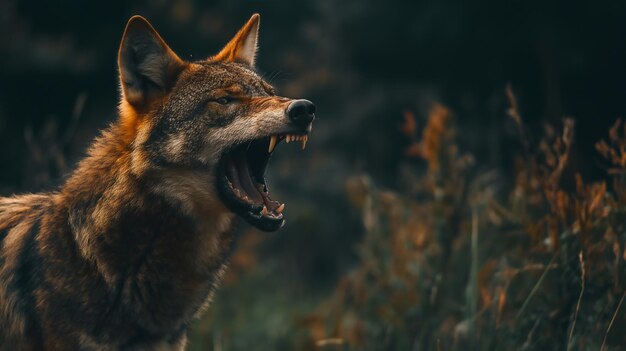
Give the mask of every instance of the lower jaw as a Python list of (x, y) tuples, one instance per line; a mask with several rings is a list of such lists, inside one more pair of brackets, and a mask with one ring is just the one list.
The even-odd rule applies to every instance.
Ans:
[(255, 205), (247, 203), (237, 197), (234, 193), (232, 189), (228, 184), (228, 180), (226, 179), (224, 174), (219, 174), (218, 194), (222, 201), (229, 210), (255, 227), (263, 231), (270, 232), (280, 229), (285, 223), (284, 215), (282, 214), (276, 218), (267, 217), (262, 214), (263, 205), (261, 204)]
[(261, 216), (260, 218), (250, 213), (249, 212), (248, 216), (241, 216), (249, 223), (258, 229), (267, 232), (272, 232), (277, 230), (283, 227), (285, 223), (284, 217), (279, 218), (277, 219), (273, 219), (266, 217)]

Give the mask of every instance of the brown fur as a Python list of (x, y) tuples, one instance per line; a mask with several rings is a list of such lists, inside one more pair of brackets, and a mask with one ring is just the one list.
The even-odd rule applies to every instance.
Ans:
[[(119, 119), (94, 142), (85, 158), (57, 192), (0, 198), (0, 350), (179, 350), (184, 348), (187, 328), (193, 319), (206, 308), (226, 266), (233, 242), (231, 229), (235, 215), (225, 207), (215, 194), (215, 168), (219, 155), (231, 145), (275, 130), (286, 123), (285, 109), (290, 100), (274, 96), (273, 88), (253, 72), (259, 18), (256, 14), (220, 53), (206, 61), (183, 62), (144, 19), (135, 17), (129, 21), (119, 52), (120, 77), (122, 89)], [(224, 94), (236, 97), (239, 103), (225, 106), (212, 102)]]

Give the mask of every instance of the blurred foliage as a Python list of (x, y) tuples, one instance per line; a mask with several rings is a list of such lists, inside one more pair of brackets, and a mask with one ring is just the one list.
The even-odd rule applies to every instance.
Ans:
[[(437, 104), (432, 110), (420, 139), (406, 150), (417, 166), (408, 176), (404, 192), (394, 192), (377, 188), (368, 176), (348, 179), (347, 191), (352, 203), (361, 210), (365, 233), (359, 249), (361, 262), (341, 279), (332, 296), (309, 318), (310, 338), (301, 345), (302, 349), (406, 350), (546, 350), (619, 350), (626, 342), (624, 334), (626, 315), (621, 307), (626, 290), (624, 264), (626, 253), (626, 126), (619, 119), (610, 130), (608, 140), (597, 143), (598, 152), (611, 162), (611, 187), (605, 182), (586, 183), (576, 175), (576, 190), (567, 192), (559, 184), (569, 154), (574, 134), (574, 122), (566, 118), (560, 130), (548, 127), (537, 145), (524, 141), (527, 148), (519, 158), (516, 179), (511, 187), (502, 187), (496, 172), (471, 172), (472, 158), (459, 152), (455, 137), (455, 124), (449, 110)], [(416, 122), (408, 112), (402, 131), (414, 140)], [(513, 95), (509, 89), (512, 108), (508, 112), (523, 132), (524, 128)]]

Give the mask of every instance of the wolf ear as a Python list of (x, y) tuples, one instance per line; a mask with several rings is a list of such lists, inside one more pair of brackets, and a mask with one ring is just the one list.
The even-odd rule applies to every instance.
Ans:
[(129, 20), (124, 32), (118, 53), (118, 62), (121, 86), (124, 98), (136, 108), (144, 108), (154, 99), (162, 96), (169, 92), (186, 63), (175, 54), (146, 19), (140, 16), (134, 16)]
[(259, 14), (253, 14), (247, 23), (243, 26), (229, 43), (215, 56), (211, 59), (218, 61), (239, 62), (249, 65), (250, 67), (254, 67), (257, 49), (258, 35), (260, 16)]

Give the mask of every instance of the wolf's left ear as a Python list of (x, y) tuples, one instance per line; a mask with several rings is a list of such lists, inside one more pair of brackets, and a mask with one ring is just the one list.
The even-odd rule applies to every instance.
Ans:
[(169, 47), (147, 20), (140, 16), (133, 16), (129, 21), (124, 32), (118, 54), (118, 62), (122, 91), (125, 99), (136, 108), (146, 108), (152, 100), (168, 93), (175, 83), (178, 76), (186, 65)]
[(217, 61), (240, 62), (249, 65), (250, 67), (254, 67), (257, 49), (258, 33), (259, 29), (260, 15), (254, 13), (247, 23), (242, 27), (231, 41), (216, 55), (211, 59)]

